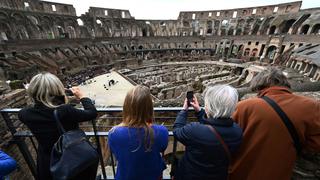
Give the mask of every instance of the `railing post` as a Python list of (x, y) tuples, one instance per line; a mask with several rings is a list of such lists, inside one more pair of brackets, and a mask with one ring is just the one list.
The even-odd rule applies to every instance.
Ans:
[(173, 149), (171, 163), (171, 170), (170, 174), (171, 178), (175, 175), (176, 171), (177, 166), (176, 168), (177, 161), (176, 163), (177, 160), (176, 155), (177, 143), (177, 139), (173, 136), (174, 139), (173, 144)]
[(17, 132), (13, 125), (12, 121), (11, 121), (9, 116), (8, 113), (2, 112), (1, 113), (1, 114), (6, 123), (7, 126), (9, 130), (14, 138), (14, 141), (17, 145), (25, 160), (27, 164), (31, 171), (32, 175), (36, 178), (36, 173), (37, 175), (36, 168), (35, 161), (34, 161), (32, 156), (23, 138), (18, 138), (14, 137), (14, 134)]
[(113, 156), (113, 154), (110, 149), (110, 154), (112, 166), (113, 176), (115, 177), (116, 176), (115, 169), (115, 164)]
[(96, 140), (98, 153), (100, 158), (100, 163), (103, 176), (104, 179), (107, 179), (107, 177), (105, 169), (104, 161), (101, 149), (101, 146), (98, 135), (97, 136), (97, 131), (96, 127), (95, 120), (92, 120), (93, 129), (94, 131), (94, 135)]

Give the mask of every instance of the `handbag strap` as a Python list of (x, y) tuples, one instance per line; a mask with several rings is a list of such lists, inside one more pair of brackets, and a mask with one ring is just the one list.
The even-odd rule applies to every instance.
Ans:
[(298, 134), (296, 129), (292, 122), (288, 117), (286, 114), (275, 101), (270, 98), (266, 96), (260, 97), (269, 104), (277, 113), (280, 117), (282, 121), (285, 125), (291, 136), (294, 142), (294, 145), (296, 149), (297, 154), (301, 154), (300, 153), (302, 149), (301, 142), (300, 142)]
[(215, 128), (210, 125), (207, 125), (209, 128), (215, 135), (223, 147), (227, 155), (229, 162), (231, 162), (231, 154), (228, 147), (221, 136), (216, 130)]
[(58, 130), (60, 134), (64, 134), (66, 132), (61, 123), (58, 116), (58, 112), (56, 108), (53, 113), (54, 115), (54, 119), (56, 122)]

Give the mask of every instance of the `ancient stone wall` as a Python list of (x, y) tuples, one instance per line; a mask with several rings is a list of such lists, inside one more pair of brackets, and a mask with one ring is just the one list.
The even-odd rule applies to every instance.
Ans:
[[(14, 180), (29, 180), (33, 179), (32, 176), (31, 172), (28, 167), (25, 161), (16, 144), (14, 144), (14, 139), (13, 141), (12, 136), (5, 122), (2, 117), (1, 115), (0, 118), (0, 149), (8, 154), (16, 160), (18, 164), (18, 169), (13, 172), (10, 177)], [(0, 109), (7, 108), (18, 108), (25, 107), (27, 104), (26, 93), (24, 89), (18, 89), (6, 94), (1, 95), (0, 102)], [(20, 124), (17, 119), (13, 122), (16, 126), (16, 124)], [(27, 144), (31, 147), (30, 143)], [(16, 116), (13, 118), (17, 118)]]

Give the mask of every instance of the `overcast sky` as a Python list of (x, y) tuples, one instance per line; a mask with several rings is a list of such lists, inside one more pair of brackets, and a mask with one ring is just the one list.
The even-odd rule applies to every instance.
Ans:
[[(190, 11), (213, 10), (217, 10), (237, 8), (258, 6), (274, 4), (290, 2), (293, 2), (293, 0), (45, 0), (48, 1), (57, 2), (69, 4), (73, 4), (76, 9), (78, 15), (83, 14), (88, 11), (89, 6), (90, 6), (119, 9), (126, 9), (130, 11), (131, 15), (138, 19), (177, 19), (180, 11)], [(302, 6), (303, 9), (316, 7), (320, 7), (320, 0), (304, 0)]]

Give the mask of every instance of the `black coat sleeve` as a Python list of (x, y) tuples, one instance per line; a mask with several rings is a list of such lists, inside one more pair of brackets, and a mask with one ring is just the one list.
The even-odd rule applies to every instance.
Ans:
[(205, 121), (205, 117), (204, 119), (205, 113), (205, 112), (202, 108), (200, 111), (195, 113), (199, 122), (202, 123), (206, 122)]
[(183, 144), (186, 145), (190, 143), (192, 139), (192, 129), (191, 124), (188, 124), (187, 126), (187, 111), (183, 110), (178, 113), (173, 129), (174, 127), (173, 133), (174, 137)]
[(95, 107), (90, 98), (82, 98), (80, 101), (84, 108), (84, 110), (78, 109), (71, 106), (69, 106), (68, 111), (68, 116), (73, 117), (70, 119), (72, 119), (77, 122), (82, 122), (92, 120), (96, 118), (97, 116), (97, 111)]

